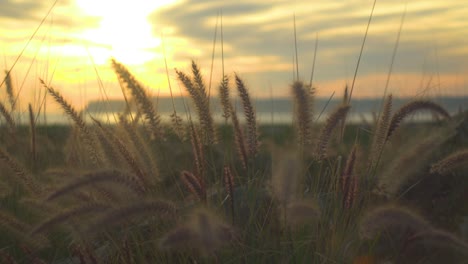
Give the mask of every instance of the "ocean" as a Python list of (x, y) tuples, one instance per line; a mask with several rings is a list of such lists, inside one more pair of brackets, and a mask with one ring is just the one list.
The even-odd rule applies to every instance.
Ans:
[[(257, 120), (259, 124), (293, 124), (293, 115), (294, 103), (291, 98), (275, 98), (273, 99), (263, 98), (253, 100)], [(171, 98), (154, 98), (155, 109), (160, 117), (162, 122), (170, 122), (170, 115), (173, 113), (175, 105), (175, 110), (182, 119), (187, 121), (190, 114), (193, 120), (197, 120), (196, 112), (190, 97), (176, 97), (173, 102)], [(92, 122), (91, 116), (105, 123), (116, 123), (119, 115), (125, 110), (126, 106), (125, 101), (121, 100), (109, 100), (107, 101), (93, 101), (88, 104), (84, 110), (86, 122)], [(351, 101), (351, 108), (346, 121), (353, 123), (373, 122), (380, 110), (382, 98), (368, 98), (362, 99), (356, 98)], [(331, 111), (332, 111), (341, 104), (341, 100), (330, 100), (326, 98), (316, 98), (313, 103), (314, 109), (314, 122), (321, 122), (325, 121)], [(468, 97), (440, 97), (431, 100), (440, 104), (452, 115), (462, 111), (468, 110)], [(45, 117), (42, 114), (37, 120), (39, 124), (67, 124), (72, 123), (64, 113), (48, 113)], [(213, 115), (214, 121), (220, 124), (225, 122), (219, 100), (216, 98), (210, 99), (210, 105)], [(411, 117), (411, 121), (416, 122), (432, 120), (433, 116), (430, 112), (421, 112)], [(410, 98), (393, 98), (393, 109), (394, 113), (400, 107), (411, 100)], [(244, 122), (242, 105), (240, 101), (233, 101), (240, 121)], [(21, 113), (16, 116), (17, 123), (27, 123), (29, 119), (27, 113)]]

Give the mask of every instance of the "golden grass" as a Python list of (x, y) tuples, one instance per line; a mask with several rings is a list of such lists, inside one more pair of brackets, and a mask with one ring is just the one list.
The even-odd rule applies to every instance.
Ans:
[(182, 181), (189, 191), (199, 199), (203, 202), (206, 203), (207, 197), (206, 188), (204, 183), (205, 182), (201, 180), (201, 178), (196, 176), (192, 173), (187, 171), (182, 171), (181, 173), (181, 177)]
[(453, 153), (434, 164), (432, 165), (431, 170), (432, 173), (436, 173), (443, 174), (461, 165), (468, 163), (468, 149), (463, 149)]
[[(367, 256), (374, 261), (381, 261), (379, 247), (386, 245), (385, 250), (399, 253), (385, 258), (397, 262), (414, 247), (425, 244), (430, 248), (453, 250), (457, 254), (466, 250), (466, 242), (456, 236), (436, 228), (413, 210), (393, 205), (397, 201), (412, 201), (404, 195), (425, 180), (424, 176), (438, 177), (466, 163), (466, 148), (441, 158), (439, 148), (446, 148), (457, 131), (445, 123), (430, 123), (437, 135), (428, 137), (414, 137), (411, 141), (394, 135), (404, 119), (415, 111), (430, 110), (449, 119), (448, 113), (430, 101), (412, 101), (392, 114), (392, 95), (387, 97), (372, 132), (368, 134), (358, 126), (358, 132), (344, 130), (350, 107), (346, 89), (343, 103), (322, 123), (312, 123), (314, 90), (298, 80), (291, 85), (294, 103), (294, 129), (283, 145), (259, 144), (259, 127), (255, 110), (244, 80), (236, 74), (234, 79), (246, 120), (246, 125), (240, 123), (229, 93), (229, 77), (224, 75), (219, 85), (219, 95), (225, 126), (215, 126), (204, 80), (198, 65), (192, 61), (191, 76), (176, 70), (177, 77), (193, 99), (199, 122), (192, 122), (189, 112), (185, 121), (174, 111), (171, 115), (171, 124), (162, 124), (152, 98), (125, 66), (113, 60), (112, 65), (124, 90), (132, 96), (117, 125), (107, 125), (95, 119), (90, 123), (56, 90), (41, 81), (43, 86), (74, 123), (61, 153), (63, 161), (55, 171), (38, 163), (45, 158), (41, 148), (47, 148), (37, 126), (35, 113), (29, 103), (29, 140), (18, 137), (17, 148), (0, 148), (0, 165), (7, 170), (1, 175), (14, 191), (1, 194), (0, 229), (27, 246), (5, 250), (3, 259), (15, 261), (15, 250), (27, 256), (28, 261), (39, 262), (53, 255), (74, 255), (84, 263), (159, 262), (163, 263), (194, 262), (244, 262), (263, 263), (286, 262), (309, 263), (353, 263), (361, 256)], [(341, 131), (341, 140), (331, 145), (332, 137)], [(132, 115), (131, 102), (137, 102), (137, 115)], [(349, 144), (350, 137), (355, 137), (354, 144)], [(314, 136), (316, 125), (321, 131)], [(232, 217), (230, 225), (224, 221)], [(27, 170), (30, 161), (32, 170)]]
[(149, 124), (150, 128), (150, 132), (153, 138), (153, 139), (164, 138), (159, 124), (160, 123), (160, 119), (156, 112), (155, 108), (148, 95), (146, 91), (143, 87), (128, 70), (125, 66), (113, 59), (112, 61), (112, 65), (120, 81), (126, 85), (126, 87), (131, 93), (134, 99), (138, 104), (139, 109), (144, 115), (146, 120)]
[(327, 154), (328, 145), (333, 132), (336, 127), (339, 123), (340, 120), (344, 120), (351, 106), (347, 105), (342, 105), (333, 112), (330, 115), (327, 119), (324, 126), (320, 132), (317, 140), (316, 147), (315, 155), (317, 159), (321, 160), (325, 158)]
[(427, 110), (439, 115), (447, 119), (450, 119), (450, 115), (443, 107), (436, 103), (431, 101), (419, 100), (414, 101), (410, 102), (403, 106), (398, 110), (394, 114), (390, 122), (386, 138), (388, 139), (394, 132), (399, 126), (404, 119), (417, 111)]
[(300, 81), (295, 81), (292, 86), (292, 92), (295, 104), (294, 119), (297, 129), (299, 147), (306, 148), (312, 143), (312, 129), (313, 107), (313, 103), (312, 101), (314, 96), (315, 90), (310, 88)]
[(258, 149), (258, 136), (256, 116), (253, 106), (251, 102), (249, 94), (243, 80), (236, 74), (235, 79), (238, 92), (242, 103), (247, 124), (247, 131), (246, 142), (249, 158), (253, 158), (257, 155)]

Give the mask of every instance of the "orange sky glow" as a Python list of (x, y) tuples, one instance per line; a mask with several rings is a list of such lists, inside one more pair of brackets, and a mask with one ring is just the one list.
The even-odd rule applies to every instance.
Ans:
[[(294, 60), (294, 38), (293, 15), (296, 20), (299, 74), (301, 79), (309, 81), (311, 73), (315, 43), (318, 38), (313, 84), (318, 90), (318, 96), (328, 97), (333, 92), (341, 94), (345, 84), (351, 84), (373, 1), (368, 0), (288, 1), (253, 1), (175, 0), (154, 1), (66, 0), (0, 0), (0, 48), (3, 70), (11, 70), (15, 90), (25, 107), (29, 102), (39, 106), (45, 91), (38, 81), (40, 77), (63, 93), (77, 108), (83, 108), (88, 101), (123, 98), (109, 59), (114, 58), (127, 66), (152, 95), (168, 96), (169, 92), (164, 62), (166, 56), (172, 86), (176, 95), (180, 95), (179, 83), (176, 78), (174, 68), (188, 71), (192, 59), (200, 65), (208, 84), (212, 60), (213, 42), (216, 33), (212, 85), (213, 95), (222, 75), (220, 28), (220, 15), (222, 11), (225, 74), (238, 73), (245, 81), (254, 97), (283, 96), (289, 96), (289, 86), (293, 80)], [(458, 0), (429, 0), (399, 1), (381, 0), (376, 4), (355, 85), (353, 97), (382, 97), (403, 13), (405, 15), (388, 89), (396, 96), (408, 97), (421, 96), (468, 96), (468, 88), (468, 4)], [(6, 99), (4, 84), (0, 89), (0, 99)]]

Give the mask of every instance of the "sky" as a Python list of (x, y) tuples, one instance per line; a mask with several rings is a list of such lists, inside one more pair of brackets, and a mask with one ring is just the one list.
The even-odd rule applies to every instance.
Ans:
[[(168, 0), (158, 1), (136, 0), (129, 1), (107, 0), (0, 0), (0, 63), (4, 70), (11, 70), (15, 91), (24, 103), (40, 104), (44, 91), (38, 80), (41, 78), (58, 90), (78, 108), (83, 107), (89, 100), (122, 98), (120, 87), (110, 65), (111, 57), (125, 64), (141, 83), (145, 85), (151, 95), (168, 96), (169, 92), (164, 59), (166, 58), (170, 80), (175, 96), (185, 92), (176, 77), (174, 68), (189, 72), (191, 59), (200, 65), (208, 86), (211, 77), (211, 92), (214, 96), (223, 73), (223, 56), (225, 73), (232, 77), (235, 73), (243, 78), (253, 97), (289, 96), (291, 84), (296, 77), (309, 83), (313, 71), (313, 86), (317, 88), (317, 95), (327, 97), (334, 93), (340, 97), (346, 84), (351, 86), (374, 0), (368, 0), (256, 0), (221, 1), (217, 0)], [(467, 96), (468, 89), (468, 0), (377, 0), (356, 77), (353, 93), (353, 97), (382, 97), (388, 81), (388, 92), (401, 97)], [(5, 90), (1, 87), (0, 98), (5, 99)], [(297, 62), (295, 54), (295, 34), (297, 46)], [(396, 49), (392, 68), (392, 55)]]

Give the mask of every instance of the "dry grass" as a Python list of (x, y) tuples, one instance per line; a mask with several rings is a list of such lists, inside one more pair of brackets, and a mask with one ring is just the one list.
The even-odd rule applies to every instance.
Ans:
[(468, 149), (463, 149), (451, 154), (445, 158), (432, 165), (431, 170), (432, 173), (436, 173), (443, 174), (463, 164), (464, 164), (468, 163)]
[[(259, 131), (269, 133), (258, 124), (255, 109), (244, 81), (236, 74), (234, 79), (246, 120), (246, 125), (240, 123), (229, 93), (229, 77), (224, 75), (218, 87), (224, 126), (215, 125), (210, 106), (210, 100), (201, 71), (194, 61), (191, 65), (191, 76), (176, 70), (177, 77), (190, 95), (199, 119), (192, 121), (188, 110), (184, 121), (173, 108), (170, 124), (161, 123), (153, 99), (125, 66), (113, 60), (112, 65), (125, 92), (132, 96), (116, 125), (105, 124), (95, 119), (90, 123), (56, 90), (42, 82), (43, 86), (73, 122), (67, 138), (56, 146), (44, 140), (45, 136), (35, 122), (37, 118), (30, 103), (29, 134), (16, 132), (18, 146), (0, 148), (2, 183), (8, 192), (0, 194), (0, 230), (7, 234), (0, 241), (4, 261), (50, 262), (74, 256), (84, 263), (178, 263), (182, 262), (303, 263), (353, 263), (357, 260), (388, 261), (400, 263), (401, 257), (413, 254), (411, 260), (423, 261), (425, 256), (418, 256), (414, 249), (422, 245), (464, 254), (466, 243), (458, 235), (434, 228), (432, 212), (424, 212), (428, 220), (411, 210), (394, 204), (417, 203), (406, 195), (430, 176), (462, 188), (466, 183), (455, 172), (456, 184), (449, 182), (451, 177), (438, 177), (466, 162), (465, 143), (456, 142), (459, 152), (443, 157), (458, 132), (450, 123), (422, 124), (430, 127), (436, 136), (414, 136), (416, 131), (401, 129), (401, 136), (394, 133), (406, 117), (418, 110), (430, 110), (448, 118), (446, 111), (429, 101), (413, 101), (392, 114), (392, 95), (387, 97), (372, 132), (368, 134), (359, 126), (348, 126), (346, 120), (350, 107), (346, 91), (342, 104), (322, 123), (312, 123), (314, 90), (298, 81), (292, 84), (295, 125), (281, 145), (273, 143), (259, 144)], [(51, 146), (61, 150), (50, 158), (51, 167), (41, 163), (49, 153), (41, 151)], [(461, 201), (461, 188), (454, 190), (451, 202)], [(132, 113), (131, 102), (137, 103), (137, 114)], [(342, 135), (336, 143), (332, 140), (337, 131)], [(266, 136), (264, 142), (275, 142)], [(431, 199), (420, 202), (427, 206)], [(18, 241), (27, 247), (15, 246)]]
[(387, 141), (397, 128), (398, 128), (400, 124), (404, 119), (417, 111), (427, 110), (439, 115), (447, 119), (450, 119), (450, 116), (446, 110), (441, 106), (435, 102), (419, 100), (414, 101), (410, 102), (403, 106), (398, 110), (395, 113), (392, 117), (390, 124), (388, 128), (387, 137)]
[(327, 119), (324, 126), (320, 132), (317, 140), (316, 147), (315, 156), (320, 160), (326, 158), (328, 146), (332, 133), (339, 123), (340, 120), (344, 120), (350, 108), (350, 105), (342, 105), (333, 112), (330, 115)]
[(256, 156), (258, 151), (258, 137), (256, 115), (252, 104), (250, 98), (248, 91), (243, 81), (236, 73), (235, 77), (237, 89), (242, 103), (247, 124), (247, 132), (246, 141), (248, 153), (249, 157), (252, 158)]
[(315, 90), (310, 88), (300, 81), (295, 81), (292, 86), (292, 92), (295, 104), (294, 118), (297, 129), (299, 146), (303, 148), (307, 148), (312, 142), (312, 129), (313, 107), (313, 103), (312, 101), (314, 96)]

